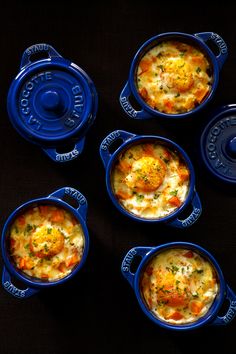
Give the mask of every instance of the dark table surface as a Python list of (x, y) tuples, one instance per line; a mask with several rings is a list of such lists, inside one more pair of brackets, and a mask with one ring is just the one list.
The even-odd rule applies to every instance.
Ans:
[[(221, 351), (228, 354), (236, 353), (235, 345), (236, 319), (226, 327), (207, 327), (187, 333), (177, 333), (164, 330), (152, 323), (141, 311), (132, 289), (122, 276), (120, 270), (122, 258), (131, 247), (140, 245), (153, 246), (172, 241), (189, 241), (201, 245), (213, 254), (221, 266), (227, 282), (236, 292), (236, 247), (235, 186), (226, 186), (214, 180), (205, 169), (199, 155), (199, 138), (212, 110), (223, 104), (236, 102), (235, 82), (236, 78), (236, 39), (235, 12), (232, 6), (211, 6), (206, 3), (189, 3), (185, 5), (179, 2), (156, 2), (154, 6), (146, 2), (111, 2), (106, 5), (99, 1), (95, 4), (88, 2), (78, 3), (76, 7), (71, 3), (34, 2), (30, 5), (10, 1), (1, 5), (0, 37), (1, 45), (0, 126), (1, 172), (0, 177), (1, 229), (9, 214), (18, 206), (31, 199), (44, 196), (63, 186), (73, 186), (85, 194), (89, 205), (87, 223), (90, 235), (91, 245), (87, 262), (79, 274), (62, 286), (43, 291), (26, 300), (16, 299), (0, 287), (0, 354), (119, 353), (213, 353)], [(84, 69), (93, 79), (99, 94), (99, 107), (96, 121), (87, 135), (84, 152), (76, 161), (65, 164), (55, 164), (37, 147), (23, 140), (16, 132), (9, 121), (6, 108), (6, 97), (11, 82), (18, 72), (22, 53), (30, 45), (41, 42), (50, 43), (66, 58), (70, 59)], [(137, 224), (119, 213), (110, 201), (106, 192), (103, 167), (99, 155), (100, 141), (114, 129), (121, 129), (140, 134), (163, 135), (180, 144), (190, 156), (196, 171), (196, 187), (201, 198), (203, 209), (202, 215), (197, 223), (188, 229), (180, 230), (166, 226)], [(214, 98), (208, 106), (193, 119), (164, 121), (159, 119), (136, 121), (128, 118), (121, 109), (118, 99), (120, 91), (127, 79), (132, 58), (142, 43), (154, 35), (170, 31), (178, 31), (190, 33), (213, 31), (221, 35), (228, 45), (229, 56), (220, 74), (219, 86)], [(1, 272), (4, 264), (0, 258)]]

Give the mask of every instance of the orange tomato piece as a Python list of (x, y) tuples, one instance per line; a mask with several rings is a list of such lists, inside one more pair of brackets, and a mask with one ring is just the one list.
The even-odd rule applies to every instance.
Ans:
[(172, 205), (173, 206), (179, 207), (181, 205), (181, 201), (180, 200), (177, 196), (175, 196), (171, 197), (168, 201), (168, 203)]
[(186, 252), (183, 256), (187, 258), (193, 258), (193, 253), (190, 249), (190, 251)]
[(146, 88), (142, 87), (144, 88), (139, 89), (140, 96), (141, 95), (144, 99), (144, 100), (148, 98), (148, 90), (147, 92)]
[(117, 191), (116, 194), (117, 197), (122, 199), (125, 200), (129, 199), (132, 195), (120, 189), (120, 190)]
[(47, 216), (49, 213), (49, 207), (46, 205), (40, 205), (39, 208), (40, 214), (43, 216)]
[(150, 61), (146, 59), (142, 59), (140, 62), (139, 67), (141, 68), (141, 72), (140, 74), (144, 73), (144, 72), (148, 71), (151, 65), (151, 62)]
[(190, 309), (194, 315), (198, 315), (201, 311), (204, 306), (204, 304), (200, 301), (196, 300), (192, 300), (194, 301), (191, 301), (189, 306), (190, 308)]
[(153, 267), (149, 266), (148, 266), (145, 271), (148, 276), (151, 276), (153, 273)]
[(128, 162), (124, 159), (120, 159), (118, 166), (118, 167), (120, 170), (121, 171), (125, 173), (128, 173), (130, 171), (131, 167), (130, 163)]
[(143, 147), (143, 149), (145, 153), (145, 155), (152, 156), (154, 156), (154, 148), (152, 144), (144, 144)]
[(195, 96), (198, 103), (201, 103), (208, 93), (209, 92), (209, 88), (207, 87), (202, 87), (204, 88), (200, 88), (195, 92)]
[(181, 181), (183, 182), (188, 180), (189, 178), (189, 170), (184, 166), (180, 166), (178, 169), (178, 174), (180, 178)]
[(71, 257), (66, 260), (65, 263), (66, 267), (69, 267), (77, 263), (78, 261), (78, 255), (74, 253)]
[(56, 222), (60, 223), (64, 221), (64, 211), (60, 209), (55, 209), (57, 210), (53, 210), (51, 211), (51, 215), (50, 219), (52, 222)]
[(41, 276), (42, 279), (48, 279), (49, 277), (49, 275), (44, 273), (42, 273)]
[(167, 316), (166, 319), (168, 319), (179, 320), (183, 318), (183, 316), (180, 312), (176, 311), (175, 312)]
[(10, 247), (12, 250), (15, 246), (16, 241), (15, 240), (11, 238), (10, 241)]
[(23, 258), (20, 259), (19, 267), (20, 269), (24, 269), (25, 265), (25, 259)]
[(24, 215), (20, 215), (17, 220), (17, 221), (20, 226), (24, 226), (26, 223)]

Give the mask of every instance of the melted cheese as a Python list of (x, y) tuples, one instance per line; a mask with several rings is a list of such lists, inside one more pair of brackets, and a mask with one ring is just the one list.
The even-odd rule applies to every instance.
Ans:
[(151, 49), (144, 55), (139, 63), (137, 71), (137, 88), (143, 100), (152, 108), (161, 112), (172, 114), (184, 113), (193, 109), (203, 101), (209, 94), (211, 90), (213, 80), (210, 68), (210, 64), (206, 57), (199, 49), (187, 44), (175, 41), (167, 41), (159, 44)]
[(198, 254), (190, 250), (182, 249), (169, 249), (155, 256), (148, 264), (142, 276), (140, 285), (143, 296), (148, 307), (156, 317), (166, 322), (177, 324), (184, 324), (196, 321), (201, 317), (205, 315), (211, 306), (218, 292), (219, 287), (214, 269), (208, 261)]
[(122, 206), (128, 211), (143, 218), (162, 218), (172, 213), (183, 204), (188, 194), (190, 173), (185, 163), (176, 152), (171, 151), (163, 145), (151, 143), (144, 143), (146, 144), (134, 145), (119, 156), (116, 165), (114, 166), (111, 178), (114, 192)]
[(16, 267), (28, 275), (45, 280), (53, 281), (64, 277), (69, 274), (72, 270), (80, 261), (83, 253), (84, 245), (84, 236), (81, 226), (74, 216), (64, 209), (49, 205), (42, 205), (28, 210), (16, 219), (10, 229), (10, 245), (11, 255)]

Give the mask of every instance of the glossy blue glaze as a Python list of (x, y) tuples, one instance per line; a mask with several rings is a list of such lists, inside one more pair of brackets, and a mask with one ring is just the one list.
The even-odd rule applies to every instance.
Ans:
[[(121, 93), (120, 98), (120, 104), (128, 116), (135, 119), (146, 119), (154, 117), (173, 118), (183, 118), (188, 117), (200, 111), (212, 99), (217, 87), (219, 79), (219, 72), (223, 65), (228, 55), (227, 45), (221, 37), (217, 33), (209, 32), (197, 33), (193, 35), (179, 32), (167, 32), (153, 37), (146, 41), (137, 52), (131, 64), (128, 81)], [(210, 61), (213, 71), (213, 77), (214, 79), (211, 91), (205, 100), (198, 106), (189, 112), (178, 114), (167, 114), (153, 109), (142, 99), (137, 90), (135, 79), (137, 67), (140, 60), (147, 51), (161, 42), (173, 39), (192, 44), (200, 48)], [(214, 42), (219, 49), (219, 53), (216, 57), (207, 45), (206, 41)], [(132, 95), (140, 106), (141, 110), (134, 109), (129, 99), (131, 95)]]
[(222, 182), (232, 185), (236, 185), (236, 104), (230, 104), (218, 108), (211, 116), (201, 135), (200, 146), (201, 156), (207, 168), (212, 174), (215, 177)]
[[(195, 188), (195, 173), (191, 162), (188, 156), (181, 147), (172, 141), (166, 138), (158, 136), (140, 136), (121, 130), (116, 130), (109, 134), (102, 142), (100, 146), (100, 155), (106, 170), (106, 185), (109, 196), (114, 204), (120, 212), (134, 220), (150, 223), (168, 223), (168, 225), (179, 228), (185, 228), (190, 226), (197, 221), (202, 212), (202, 208), (200, 200)], [(183, 204), (176, 211), (165, 217), (157, 219), (145, 219), (128, 212), (124, 207), (122, 207), (118, 200), (114, 195), (110, 177), (115, 162), (122, 151), (134, 144), (147, 142), (150, 141), (158, 142), (165, 144), (172, 150), (177, 150), (178, 152), (186, 163), (190, 172), (190, 184), (188, 196)], [(192, 205), (192, 211), (189, 216), (184, 219), (179, 219), (181, 213), (189, 203)], [(112, 143), (117, 140), (121, 140), (121, 144), (115, 152), (111, 153), (109, 150)]]
[[(137, 299), (141, 308), (147, 317), (156, 324), (164, 328), (179, 331), (196, 329), (206, 324), (217, 325), (225, 325), (232, 321), (236, 314), (236, 295), (225, 282), (220, 266), (212, 255), (206, 250), (200, 246), (192, 243), (184, 242), (173, 242), (154, 247), (137, 247), (133, 248), (127, 253), (122, 262), (121, 269), (122, 274), (128, 281), (133, 288)], [(163, 321), (152, 314), (146, 305), (141, 293), (140, 284), (140, 280), (143, 271), (151, 258), (160, 252), (175, 248), (181, 248), (193, 250), (193, 251), (198, 253), (211, 262), (216, 272), (219, 283), (219, 291), (212, 305), (206, 314), (195, 322), (181, 325), (174, 325)], [(225, 300), (229, 300), (229, 308), (224, 316), (218, 316), (221, 306)], [(140, 264), (133, 274), (130, 269), (132, 263), (137, 256), (141, 257)]]
[[(5, 289), (14, 296), (20, 298), (26, 298), (33, 295), (41, 289), (50, 287), (62, 284), (74, 276), (81, 268), (84, 264), (88, 254), (89, 246), (89, 233), (86, 224), (87, 206), (87, 202), (84, 196), (80, 192), (73, 188), (69, 187), (64, 187), (47, 196), (49, 197), (35, 199), (23, 204), (14, 211), (8, 218), (4, 225), (2, 233), (1, 246), (3, 259), (5, 265), (3, 269), (2, 280), (2, 284)], [(27, 209), (39, 205), (54, 205), (65, 209), (72, 214), (81, 225), (84, 233), (84, 251), (80, 263), (72, 269), (71, 273), (61, 279), (54, 281), (44, 281), (28, 276), (15, 267), (10, 258), (7, 242), (9, 235), (9, 229), (15, 219)], [(19, 289), (14, 286), (14, 281), (10, 280), (16, 278), (26, 285), (26, 289)], [(78, 208), (74, 208), (67, 202), (63, 200), (66, 196), (76, 200)]]
[[(84, 71), (75, 64), (63, 58), (56, 52), (54, 48), (47, 44), (38, 44), (30, 47), (24, 52), (21, 63), (20, 71), (9, 89), (7, 105), (10, 120), (14, 127), (25, 139), (42, 147), (45, 152), (56, 162), (63, 162), (74, 159), (82, 152), (83, 144), (78, 144), (82, 140), (96, 117), (98, 100), (96, 90), (92, 81)], [(69, 144), (75, 145), (71, 151), (65, 151), (65, 153), (58, 153), (57, 149)], [(38, 53), (47, 57), (33, 62), (32, 56)]]

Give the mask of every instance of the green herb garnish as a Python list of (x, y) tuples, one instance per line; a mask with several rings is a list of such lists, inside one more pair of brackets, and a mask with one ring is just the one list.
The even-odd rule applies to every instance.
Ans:
[(199, 67), (197, 67), (196, 70), (197, 73), (200, 73), (201, 72), (201, 68)]
[(144, 198), (144, 195), (140, 194), (138, 194), (136, 195), (136, 199), (138, 202), (142, 202)]
[(47, 234), (51, 234), (52, 230), (52, 228), (48, 227), (47, 230)]
[(173, 196), (177, 196), (178, 192), (178, 190), (174, 190), (169, 193), (169, 194)]
[(29, 249), (29, 245), (30, 247), (29, 243), (24, 246), (25, 249)]
[(180, 95), (179, 91), (175, 96), (175, 98), (179, 97)]

